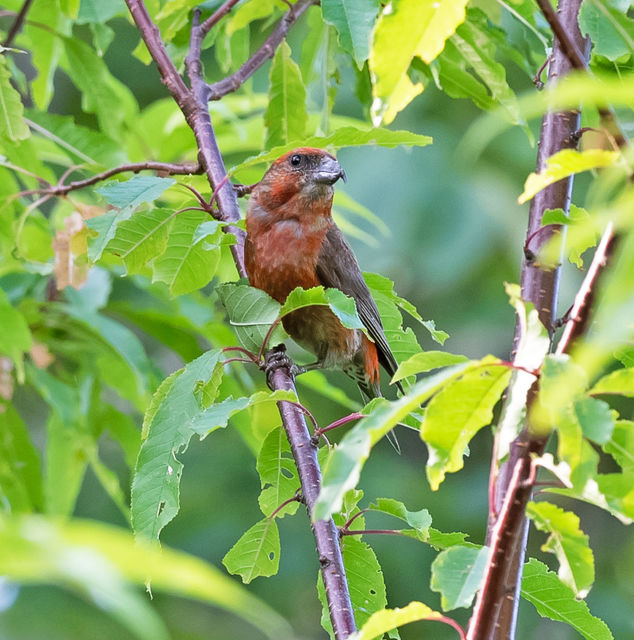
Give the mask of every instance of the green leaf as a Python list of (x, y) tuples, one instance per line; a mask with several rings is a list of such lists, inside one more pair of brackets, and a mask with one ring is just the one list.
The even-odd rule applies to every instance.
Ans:
[[(248, 285), (235, 283), (224, 283), (216, 288), (220, 299), (227, 311), (230, 323), (234, 330), (242, 347), (255, 354), (259, 352), (271, 324), (278, 319), (281, 305), (274, 300), (264, 292)], [(279, 324), (275, 329), (270, 339), (270, 344), (277, 344), (282, 342), (288, 337)]]
[(315, 503), (312, 515), (313, 520), (326, 519), (341, 509), (344, 493), (355, 487), (359, 479), (361, 470), (370, 453), (372, 447), (398, 423), (404, 420), (410, 412), (418, 409), (421, 404), (451, 380), (459, 375), (465, 367), (464, 364), (448, 368), (419, 382), (404, 396), (393, 402), (384, 401), (370, 414), (351, 429), (335, 449), (326, 466), (319, 498)]
[(439, 368), (468, 361), (466, 356), (439, 351), (428, 351), (415, 354), (401, 363), (391, 381), (393, 382), (400, 380), (409, 376)]
[(108, 203), (120, 209), (129, 207), (134, 209), (141, 204), (147, 202), (152, 202), (161, 196), (165, 190), (175, 184), (174, 178), (165, 178), (150, 176), (135, 176), (125, 181), (110, 181), (95, 190), (98, 193), (103, 196)]
[(141, 211), (134, 214), (131, 219), (122, 222), (117, 226), (115, 235), (108, 245), (108, 250), (123, 259), (128, 275), (140, 272), (147, 263), (152, 259), (163, 254), (167, 247), (168, 237), (175, 215), (173, 211), (162, 209), (152, 209), (148, 211)]
[(421, 432), (421, 437), (429, 448), (429, 458), (427, 464), (427, 476), (432, 490), (437, 490), (446, 473), (456, 472), (463, 467), (463, 458), (469, 442), (481, 428), (491, 423), (493, 416), (493, 410), (511, 377), (511, 370), (504, 366), (495, 366), (496, 359), (486, 358), (481, 361), (480, 365), (446, 386), (431, 400), (426, 410)]
[(427, 509), (423, 509), (415, 512), (408, 511), (403, 503), (395, 499), (379, 498), (375, 502), (369, 506), (369, 511), (376, 511), (396, 517), (402, 520), (411, 526), (418, 532), (426, 536), (431, 525), (432, 519)]
[(585, 640), (613, 640), (613, 635), (603, 621), (591, 615), (586, 604), (583, 600), (577, 600), (573, 591), (567, 586), (563, 584), (555, 574), (549, 571), (546, 565), (534, 559), (530, 560), (524, 567), (521, 592), (522, 597), (531, 602), (541, 616), (566, 623), (576, 630)]
[(623, 368), (615, 371), (599, 379), (591, 389), (590, 393), (594, 395), (607, 394), (617, 394), (629, 397), (634, 397), (634, 368)]
[(248, 584), (256, 577), (269, 577), (278, 573), (279, 567), (280, 547), (279, 532), (275, 518), (265, 518), (248, 529), (227, 553), (222, 561), (229, 573), (239, 575), (244, 583)]
[[(176, 296), (202, 288), (209, 283), (214, 276), (220, 260), (220, 246), (223, 236), (221, 225), (218, 221), (209, 221), (206, 213), (195, 211), (187, 211), (176, 216), (172, 226), (164, 253), (153, 262), (153, 282), (159, 281), (168, 284), (171, 295)], [(208, 233), (196, 239), (199, 226), (208, 222), (214, 226), (205, 228)], [(208, 241), (202, 242), (210, 233), (214, 233)]]
[(86, 226), (97, 234), (95, 238), (94, 236), (88, 246), (87, 254), (89, 259), (93, 262), (98, 261), (109, 243), (114, 237), (119, 223), (129, 219), (133, 212), (132, 208), (128, 207), (115, 211), (111, 211), (100, 216), (85, 220)]
[(204, 354), (167, 379), (157, 391), (143, 426), (145, 438), (140, 450), (132, 484), (132, 525), (138, 535), (145, 538), (158, 539), (161, 529), (174, 518), (179, 509), (179, 487), (183, 466), (176, 456), (185, 450), (193, 433), (192, 425), (204, 409), (196, 393), (201, 384), (211, 381), (216, 387), (220, 381), (215, 374), (222, 352), (215, 349)]
[(22, 383), (24, 380), (24, 373), (23, 354), (30, 349), (32, 344), (31, 335), (28, 325), (23, 315), (11, 305), (5, 292), (0, 288), (0, 328), (0, 352), (10, 357), (17, 369), (18, 381)]
[(373, 79), (373, 93), (372, 116), (373, 123), (377, 125), (381, 122), (389, 124), (400, 111), (417, 95), (423, 91), (423, 84), (413, 84), (406, 73), (414, 57), (418, 57), (429, 64), (443, 49), (445, 42), (465, 19), (466, 0), (400, 0), (387, 6), (382, 12), (376, 25), (373, 43), (369, 58), (370, 71)]
[(622, 468), (626, 472), (634, 472), (634, 422), (622, 420), (624, 421), (617, 421), (614, 426), (614, 430), (609, 441), (604, 444), (603, 450), (611, 455)]
[(10, 82), (11, 74), (7, 66), (4, 56), (0, 55), (0, 135), (9, 141), (16, 142), (26, 139), (30, 136), (30, 131), (23, 118), (23, 106), (19, 94), (13, 87)]
[(369, 58), (371, 36), (379, 7), (377, 0), (323, 0), (321, 5), (324, 22), (336, 28), (341, 46), (347, 52), (354, 58), (358, 68), (362, 69), (363, 63)]
[(126, 7), (123, 0), (81, 0), (78, 17), (76, 21), (80, 24), (91, 23), (104, 23), (117, 15), (126, 13)]
[(272, 403), (287, 400), (297, 402), (297, 396), (293, 391), (281, 390), (277, 390), (273, 392), (261, 391), (255, 393), (248, 397), (234, 398), (230, 396), (219, 403), (211, 405), (193, 419), (191, 429), (196, 433), (200, 435), (202, 439), (218, 428), (225, 428), (230, 418), (235, 414), (247, 408), (263, 403)]
[(444, 622), (448, 621), (440, 613), (419, 602), (411, 602), (404, 607), (393, 609), (383, 609), (372, 614), (368, 620), (359, 631), (351, 635), (349, 640), (374, 640), (380, 637), (385, 633), (391, 630), (409, 623), (424, 620), (434, 620)]
[(0, 459), (4, 462), (0, 467), (0, 495), (3, 509), (15, 513), (33, 511), (42, 511), (44, 504), (42, 486), (42, 471), (38, 453), (30, 438), (26, 427), (20, 416), (13, 406), (0, 401), (0, 415), (2, 413), (3, 427), (0, 431)]
[(265, 122), (267, 130), (265, 146), (269, 148), (300, 140), (304, 137), (307, 122), (306, 101), (306, 93), (298, 66), (291, 58), (291, 49), (284, 40), (278, 48), (272, 63), (270, 75), (269, 104), (265, 116)]
[[(387, 603), (385, 582), (382, 570), (375, 554), (371, 547), (358, 537), (344, 536), (341, 544), (345, 568), (355, 620), (358, 627), (364, 625), (370, 617), (372, 612), (383, 609)], [(321, 625), (334, 638), (334, 634), (324, 589), (322, 576), (320, 571), (317, 585), (319, 598), (322, 604)], [(390, 638), (399, 637), (391, 634)]]
[(558, 575), (560, 580), (574, 591), (576, 597), (585, 597), (589, 591), (594, 581), (594, 559), (588, 537), (579, 528), (579, 517), (573, 513), (562, 509), (553, 504), (546, 502), (529, 502), (526, 511), (527, 515), (534, 523), (537, 529), (544, 531), (550, 534), (545, 544), (541, 546), (542, 551), (554, 553), (559, 561), (559, 568)]
[(593, 54), (603, 56), (613, 61), (622, 56), (631, 54), (634, 49), (634, 22), (625, 14), (603, 0), (587, 0), (582, 3), (579, 15), (579, 27), (583, 34), (589, 36), (593, 45)]
[[(298, 476), (295, 463), (292, 456), (286, 435), (282, 427), (277, 427), (269, 433), (262, 444), (257, 460), (256, 466), (260, 479), (262, 490), (258, 499), (262, 513), (268, 517), (284, 502), (293, 497), (301, 485)], [(291, 502), (277, 513), (275, 517), (282, 517), (287, 514), (293, 515), (299, 506), (299, 502)]]
[[(397, 131), (381, 128), (365, 130), (352, 126), (342, 126), (328, 136), (311, 136), (302, 141), (303, 146), (326, 149), (332, 152), (344, 147), (373, 145), (390, 148), (394, 148), (401, 145), (412, 146), (425, 146), (432, 143), (432, 137), (412, 133), (408, 131)], [(277, 146), (268, 151), (247, 159), (239, 165), (233, 167), (229, 172), (231, 176), (236, 172), (255, 165), (265, 163), (270, 163), (280, 156), (296, 147), (298, 142), (292, 142), (281, 146)]]
[(0, 572), (14, 582), (29, 584), (49, 583), (72, 589), (82, 597), (90, 600), (98, 607), (109, 612), (137, 637), (146, 640), (162, 640), (170, 637), (147, 598), (131, 585), (144, 587), (150, 578), (153, 590), (201, 601), (226, 610), (244, 619), (272, 640), (289, 640), (294, 636), (287, 623), (263, 602), (249, 593), (214, 567), (195, 556), (167, 548), (160, 549), (135, 538), (129, 531), (94, 521), (74, 519), (69, 521), (54, 520), (38, 516), (0, 518)]
[(350, 329), (364, 329), (365, 327), (358, 316), (354, 299), (344, 294), (337, 289), (325, 289), (322, 285), (305, 290), (299, 286), (289, 293), (279, 313), (280, 318), (284, 317), (296, 310), (311, 306), (329, 306), (331, 310), (337, 317), (343, 326)]
[(574, 410), (584, 436), (600, 445), (604, 444), (610, 440), (614, 427), (614, 416), (612, 411), (608, 404), (602, 401), (591, 398), (585, 397), (574, 402)]
[(446, 611), (461, 607), (467, 608), (471, 606), (473, 599), (481, 584), (489, 555), (489, 547), (476, 548), (460, 546), (454, 546), (439, 553), (432, 563), (431, 589), (441, 593), (441, 608)]
[(615, 165), (622, 156), (619, 152), (600, 149), (588, 149), (581, 151), (570, 149), (564, 149), (549, 157), (546, 163), (546, 167), (539, 173), (531, 173), (526, 180), (523, 193), (518, 198), (518, 203), (522, 204), (532, 199), (539, 191), (556, 182), (573, 174), (593, 169)]
[[(575, 233), (566, 234), (566, 251), (569, 255), (569, 261), (576, 265), (579, 269), (583, 268), (583, 261), (581, 255), (589, 248), (596, 245), (598, 235), (596, 231), (594, 222), (586, 210), (570, 203), (568, 216), (562, 209), (547, 209), (542, 216), (542, 226), (553, 224), (559, 224), (566, 225), (574, 229)], [(549, 264), (559, 262), (560, 246), (560, 241), (547, 244), (539, 257)]]

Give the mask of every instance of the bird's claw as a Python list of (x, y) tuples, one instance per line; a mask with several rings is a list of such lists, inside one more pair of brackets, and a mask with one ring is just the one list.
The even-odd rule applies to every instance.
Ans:
[(264, 357), (264, 361), (262, 368), (265, 373), (268, 386), (273, 390), (273, 375), (275, 371), (281, 368), (286, 368), (293, 379), (298, 375), (305, 372), (305, 368), (295, 365), (286, 353), (286, 348), (284, 344), (279, 344), (267, 352)]

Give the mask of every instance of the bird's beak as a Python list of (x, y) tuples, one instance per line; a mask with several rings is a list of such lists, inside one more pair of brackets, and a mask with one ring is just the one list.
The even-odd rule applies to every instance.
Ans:
[(313, 175), (315, 182), (331, 185), (335, 183), (340, 178), (346, 183), (346, 174), (336, 159), (329, 156), (324, 156), (321, 160)]

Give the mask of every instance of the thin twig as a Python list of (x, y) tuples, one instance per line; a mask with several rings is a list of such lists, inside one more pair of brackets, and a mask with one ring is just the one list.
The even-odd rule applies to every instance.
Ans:
[(19, 32), (23, 24), (27, 14), (33, 1), (34, 0), (25, 0), (25, 1), (20, 11), (17, 15), (15, 20), (11, 27), (3, 44), (4, 47), (10, 47), (14, 39)]
[(582, 70), (586, 68), (586, 62), (583, 55), (576, 44), (562, 24), (557, 13), (551, 4), (549, 0), (536, 0), (540, 9), (560, 44), (561, 50), (570, 62), (574, 69)]
[(73, 182), (66, 184), (51, 185), (45, 188), (30, 190), (21, 192), (20, 195), (47, 194), (53, 196), (62, 196), (72, 191), (79, 190), (98, 183), (120, 173), (129, 172), (137, 173), (145, 170), (161, 172), (170, 175), (193, 175), (203, 173), (203, 169), (199, 163), (170, 163), (147, 161), (149, 162), (136, 163), (118, 166), (95, 175), (83, 180)]
[(219, 7), (215, 12), (200, 25), (203, 39), (206, 34), (227, 14), (228, 14), (239, 0), (227, 0), (224, 4)]
[(285, 38), (290, 28), (311, 5), (318, 4), (318, 0), (299, 0), (284, 15), (264, 42), (258, 49), (236, 72), (220, 81), (208, 85), (208, 100), (218, 100), (224, 96), (235, 91), (269, 59), (273, 57), (277, 48)]

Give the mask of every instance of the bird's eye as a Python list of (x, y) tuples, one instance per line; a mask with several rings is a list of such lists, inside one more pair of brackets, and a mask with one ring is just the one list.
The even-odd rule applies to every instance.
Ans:
[(302, 158), (300, 155), (294, 154), (290, 159), (290, 161), (291, 165), (296, 167), (300, 165), (301, 163)]

